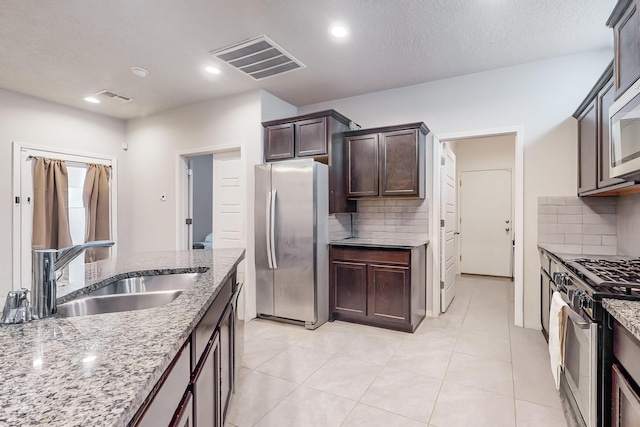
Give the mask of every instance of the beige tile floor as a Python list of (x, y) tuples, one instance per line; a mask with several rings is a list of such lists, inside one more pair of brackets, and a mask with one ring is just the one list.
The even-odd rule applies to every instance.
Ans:
[(426, 318), (414, 335), (341, 322), (327, 323), (314, 332), (301, 327), (264, 320), (253, 320), (246, 325), (244, 363), (239, 376), (236, 393), (227, 417), (227, 426), (294, 427), (374, 427), (378, 426), (435, 427), (526, 427), (566, 427), (559, 397), (553, 387), (546, 344), (540, 332), (513, 326), (513, 283), (507, 280), (463, 276), (457, 279), (458, 293), (447, 312), (439, 318)]

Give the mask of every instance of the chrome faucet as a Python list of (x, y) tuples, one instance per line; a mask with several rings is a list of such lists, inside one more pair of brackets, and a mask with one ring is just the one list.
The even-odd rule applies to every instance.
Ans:
[[(49, 317), (57, 312), (56, 295), (56, 283), (62, 269), (87, 249), (113, 246), (115, 242), (106, 240), (89, 242), (62, 249), (33, 249), (32, 254), (32, 273), (30, 318), (26, 319), (9, 317), (11, 310), (4, 310), (0, 324), (16, 323)], [(22, 302), (26, 296), (26, 290), (22, 290), (18, 297), (12, 291), (7, 298), (7, 305), (13, 307), (18, 302), (24, 305), (26, 301)]]

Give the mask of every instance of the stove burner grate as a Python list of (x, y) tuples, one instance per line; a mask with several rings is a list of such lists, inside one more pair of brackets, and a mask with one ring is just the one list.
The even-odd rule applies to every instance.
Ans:
[(592, 284), (595, 291), (610, 294), (635, 295), (640, 295), (640, 259), (620, 259), (616, 260), (606, 259), (593, 259), (581, 258), (573, 261), (589, 273), (584, 275), (591, 280)]

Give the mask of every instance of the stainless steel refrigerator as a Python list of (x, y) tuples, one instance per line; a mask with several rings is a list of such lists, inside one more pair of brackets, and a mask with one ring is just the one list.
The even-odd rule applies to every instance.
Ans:
[(328, 167), (311, 159), (302, 159), (269, 163), (255, 166), (255, 247), (257, 312), (259, 317), (302, 323), (309, 329), (314, 329), (328, 321)]

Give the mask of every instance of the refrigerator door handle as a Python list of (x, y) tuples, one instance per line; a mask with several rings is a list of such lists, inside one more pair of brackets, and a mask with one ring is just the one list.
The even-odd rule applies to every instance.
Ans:
[(273, 269), (278, 269), (277, 264), (275, 240), (275, 233), (276, 199), (277, 190), (275, 188), (271, 194), (271, 199), (270, 206), (271, 210), (270, 215), (270, 238), (271, 250), (270, 248), (271, 256), (271, 264)]
[(272, 222), (270, 216), (271, 218), (271, 213), (272, 193), (268, 192), (266, 196), (266, 228), (265, 226), (266, 234), (265, 232), (267, 254), (268, 268), (273, 270), (272, 256), (271, 235), (272, 237), (271, 226)]

